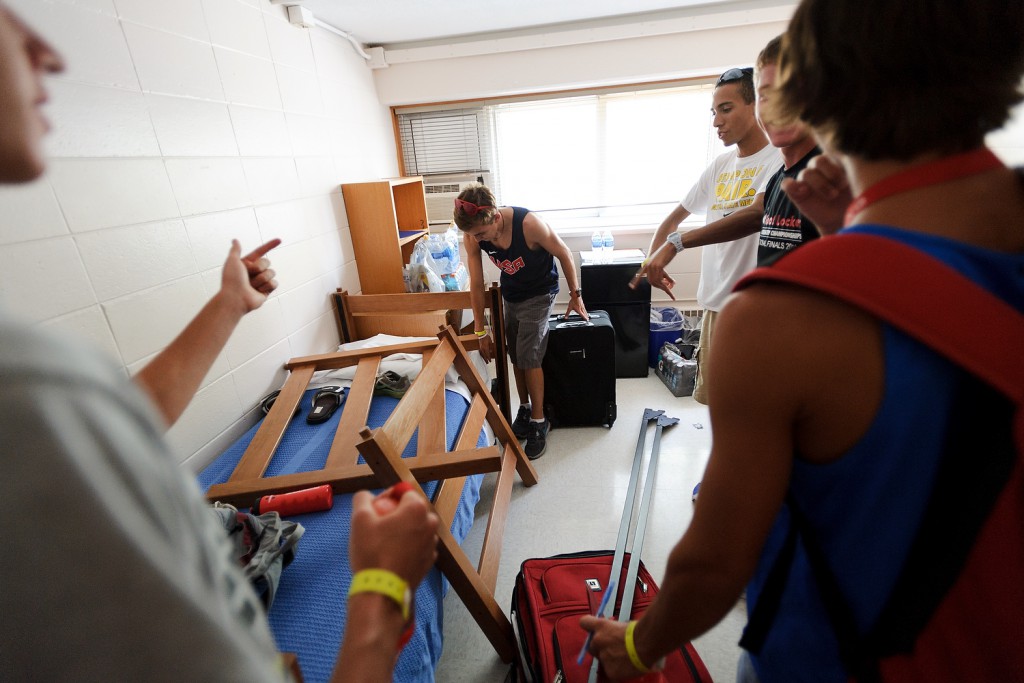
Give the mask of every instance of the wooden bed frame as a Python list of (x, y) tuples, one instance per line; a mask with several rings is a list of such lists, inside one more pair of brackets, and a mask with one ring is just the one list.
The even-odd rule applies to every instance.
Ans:
[[(441, 480), (431, 504), (441, 519), (438, 565), (504, 662), (511, 662), (517, 650), (512, 626), (494, 597), (503, 534), (515, 473), (527, 487), (537, 483), (537, 477), (503, 411), (466, 353), (478, 347), (480, 341), (473, 333), (461, 336), (449, 324), (436, 333), (438, 339), (291, 359), (285, 367), (291, 371), (278, 397), (227, 482), (210, 487), (206, 498), (245, 506), (258, 497), (330, 483), (335, 493), (390, 486), (402, 480), (414, 484), (422, 494), (419, 482)], [(325, 466), (322, 470), (269, 477), (263, 476), (315, 371), (354, 366), (356, 371)], [(345, 307), (339, 310), (339, 321), (354, 331), (359, 317), (384, 316), (405, 326), (403, 335), (420, 336), (423, 332), (414, 322), (417, 312), (430, 322), (437, 322), (437, 313), (467, 307), (469, 292), (353, 296), (340, 292)], [(474, 567), (449, 531), (462, 491), (465, 475), (498, 472), (493, 501), (478, 564)], [(381, 358), (396, 352), (423, 353), (423, 368), (383, 426), (372, 431), (365, 425)], [(444, 380), (446, 372), (453, 364), (473, 397), (452, 451), (446, 452)], [(489, 423), (499, 444), (476, 448), (483, 422)], [(415, 456), (403, 459), (401, 454), (418, 429), (418, 447)], [(360, 453), (367, 464), (357, 463)]]

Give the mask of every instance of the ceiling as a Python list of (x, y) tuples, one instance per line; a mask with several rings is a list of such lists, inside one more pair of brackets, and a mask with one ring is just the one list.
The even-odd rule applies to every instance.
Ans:
[(472, 0), (468, 2), (456, 0), (272, 0), (279, 4), (299, 4), (313, 12), (316, 19), (348, 33), (362, 44), (391, 46), (401, 43), (429, 43), (435, 41), (455, 42), (472, 37), (479, 40), (480, 34), (515, 31), (538, 31), (581, 22), (640, 22), (661, 14), (668, 14), (689, 8), (744, 4), (751, 4), (734, 0)]

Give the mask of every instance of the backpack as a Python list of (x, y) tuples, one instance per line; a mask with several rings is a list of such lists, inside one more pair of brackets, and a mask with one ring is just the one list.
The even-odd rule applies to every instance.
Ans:
[[(920, 527), (912, 541), (909, 555), (878, 619), (865, 634), (858, 633), (851, 612), (817, 542), (792, 498), (786, 500), (793, 524), (750, 617), (741, 645), (750, 652), (758, 652), (773, 621), (795, 551), (797, 535), (802, 541), (847, 672), (857, 681), (1024, 681), (1024, 315), (940, 261), (897, 241), (867, 234), (841, 234), (825, 237), (786, 255), (770, 268), (759, 268), (738, 282), (737, 291), (756, 282), (784, 282), (832, 295), (871, 314), (920, 341), (975, 376), (980, 387), (991, 396), (982, 409), (996, 429), (944, 454)], [(972, 325), (951, 335), (948, 321), (950, 308), (971, 312)], [(913, 273), (913, 287), (900, 280), (899, 273)]]
[(268, 612), (275, 597), (283, 569), (293, 560), (296, 545), (304, 532), (304, 527), (295, 522), (282, 520), (278, 512), (272, 511), (257, 515), (239, 511), (232, 505), (216, 502), (208, 509), (226, 529), (234, 555)]

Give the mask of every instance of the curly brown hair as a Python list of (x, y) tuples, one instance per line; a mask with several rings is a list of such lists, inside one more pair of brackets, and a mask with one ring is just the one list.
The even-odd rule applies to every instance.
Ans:
[(814, 128), (817, 134), (840, 152), (872, 160), (887, 159), (905, 161), (926, 153), (954, 154), (982, 145), (986, 134), (1004, 125), (1013, 107), (1024, 99), (1020, 83), (1024, 70), (1024, 3), (1020, 0), (953, 0), (941, 3), (918, 0), (802, 0), (782, 40), (777, 98), (780, 116), (800, 118)]

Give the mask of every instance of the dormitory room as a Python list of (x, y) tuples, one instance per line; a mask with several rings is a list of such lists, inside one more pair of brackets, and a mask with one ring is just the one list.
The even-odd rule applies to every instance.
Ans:
[(391, 0), (0, 0), (0, 509), (7, 524), (0, 568), (0, 681), (703, 682), (1024, 682), (1024, 146), (1024, 4), (1017, 0), (644, 0), (421, 2)]

